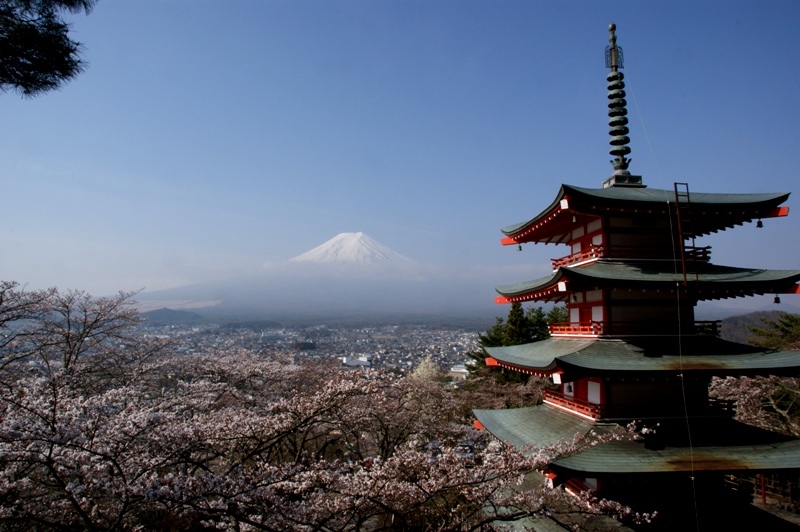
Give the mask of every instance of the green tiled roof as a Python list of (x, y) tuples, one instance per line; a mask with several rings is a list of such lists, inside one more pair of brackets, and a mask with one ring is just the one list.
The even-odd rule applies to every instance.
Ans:
[(508, 442), (520, 447), (531, 445), (540, 446), (552, 445), (566, 439), (571, 439), (577, 435), (584, 436), (596, 425), (577, 417), (542, 405), (530, 407), (500, 410), (474, 410), (473, 412), (480, 423), (491, 433), (500, 440)]
[(670, 447), (660, 450), (646, 449), (643, 443), (627, 441), (612, 442), (594, 447), (584, 452), (556, 461), (555, 465), (576, 471), (587, 473), (641, 473), (656, 472), (729, 471), (793, 469), (800, 468), (800, 439), (778, 443), (754, 445), (695, 447)]
[[(560, 189), (554, 201), (543, 211), (533, 219), (503, 228), (502, 232), (507, 235), (512, 235), (546, 217), (560, 202), (565, 197), (569, 197), (571, 205), (588, 205), (618, 207), (626, 207), (664, 211), (667, 204), (676, 202), (674, 190), (631, 187), (613, 187), (597, 189), (577, 187), (564, 184)], [(748, 210), (745, 219), (758, 217), (758, 213), (765, 213), (788, 199), (789, 193), (736, 194), (690, 192), (691, 205), (697, 209), (712, 208), (723, 211), (737, 211)], [(719, 230), (728, 224), (719, 224)]]
[[(646, 447), (643, 441), (613, 441), (591, 447), (584, 451), (554, 461), (555, 466), (587, 474), (598, 473), (630, 473), (763, 470), (800, 468), (800, 441), (744, 425), (731, 419), (719, 418), (690, 418), (688, 421), (692, 431), (692, 447), (688, 445), (686, 429), (687, 421), (683, 419), (671, 419), (655, 429), (657, 434), (661, 431), (665, 439), (664, 444), (655, 449)], [(499, 439), (520, 447), (547, 445), (585, 435), (592, 429), (602, 433), (617, 425), (594, 424), (545, 405), (504, 410), (475, 410), (475, 415), (487, 430)]]
[[(642, 261), (615, 261), (602, 259), (580, 267), (561, 267), (552, 275), (530, 281), (497, 287), (495, 291), (504, 296), (520, 295), (551, 287), (563, 279), (585, 286), (605, 285), (612, 282), (615, 287), (639, 287), (665, 285), (674, 286), (674, 282), (683, 282), (683, 276), (679, 262), (664, 260)], [(698, 276), (699, 283), (709, 285), (713, 284), (728, 289), (739, 289), (743, 292), (754, 291), (776, 283), (790, 284), (800, 280), (800, 270), (772, 270), (721, 266), (705, 263), (698, 263)], [(693, 282), (695, 274), (691, 273)]]
[(519, 367), (547, 371), (555, 369), (557, 365), (557, 360), (569, 355), (573, 355), (593, 346), (598, 341), (594, 339), (583, 340), (575, 339), (560, 339), (550, 338), (542, 341), (526, 344), (502, 347), (485, 347), (486, 352), (492, 357), (501, 362)]
[[(632, 187), (586, 188), (567, 185), (562, 185), (562, 190), (565, 195), (575, 199), (590, 199), (603, 202), (626, 202), (649, 203), (656, 205), (662, 205), (668, 201), (675, 202), (675, 190), (669, 190)], [(776, 206), (788, 199), (789, 193), (714, 193), (690, 192), (690, 198), (692, 205), (763, 205)]]
[[(656, 429), (656, 436), (660, 433), (663, 438), (660, 445), (646, 447), (643, 441), (638, 442), (626, 440), (611, 442), (559, 460), (556, 465), (578, 471), (598, 473), (622, 473), (673, 472), (698, 470), (707, 471), (731, 471), (780, 469), (800, 467), (800, 440), (746, 425), (729, 418), (700, 417), (684, 419), (665, 419)], [(687, 422), (691, 432), (691, 439), (687, 430)]]
[(658, 372), (704, 371), (722, 374), (759, 374), (765, 372), (800, 371), (800, 352), (770, 350), (727, 341), (711, 336), (644, 336), (621, 339), (603, 339), (551, 338), (538, 342), (515, 346), (486, 348), (487, 353), (498, 361), (512, 366), (535, 371), (552, 371), (558, 367), (562, 369), (579, 368), (586, 370), (601, 371)]

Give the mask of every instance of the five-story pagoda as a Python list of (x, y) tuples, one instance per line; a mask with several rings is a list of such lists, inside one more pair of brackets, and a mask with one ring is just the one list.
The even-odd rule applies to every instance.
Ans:
[(474, 411), (479, 424), (500, 439), (519, 445), (552, 443), (635, 420), (657, 430), (642, 441), (619, 441), (606, 443), (555, 462), (550, 473), (558, 482), (612, 497), (646, 508), (684, 503), (681, 498), (717, 494), (726, 474), (800, 468), (800, 441), (735, 422), (731, 410), (710, 399), (708, 391), (712, 376), (800, 375), (800, 353), (762, 349), (721, 340), (716, 322), (695, 321), (694, 310), (699, 301), (763, 294), (799, 293), (800, 270), (771, 270), (713, 265), (709, 247), (695, 245), (698, 237), (766, 218), (787, 216), (787, 193), (762, 194), (690, 193), (687, 183), (676, 183), (673, 190), (653, 190), (628, 171), (629, 144), (622, 55), (612, 23), (606, 57), (613, 175), (598, 189), (562, 185), (552, 203), (532, 219), (503, 229), (502, 244), (517, 246), (529, 243), (566, 244), (570, 254), (552, 261), (553, 273), (543, 278), (497, 288), (497, 303), (534, 302), (566, 304), (570, 322), (550, 325), (550, 339), (521, 346), (487, 348), (487, 365), (551, 377), (557, 388), (545, 391), (544, 404), (522, 409)]

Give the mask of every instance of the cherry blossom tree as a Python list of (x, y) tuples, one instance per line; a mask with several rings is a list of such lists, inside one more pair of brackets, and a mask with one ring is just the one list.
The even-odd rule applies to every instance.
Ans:
[[(101, 530), (211, 528), (237, 530), (278, 530), (485, 529), (528, 516), (625, 514), (627, 510), (613, 503), (569, 496), (560, 490), (521, 484), (526, 475), (546, 467), (555, 458), (620, 435), (590, 436), (542, 448), (521, 450), (495, 441), (479, 446), (470, 458), (449, 451), (463, 439), (481, 440), (464, 414), (463, 396), (433, 379), (407, 378), (376, 371), (346, 371), (324, 363), (306, 363), (234, 349), (188, 356), (171, 350), (171, 345), (146, 339), (135, 329), (140, 318), (131, 305), (131, 293), (98, 299), (81, 292), (27, 292), (11, 282), (0, 288), (0, 316), (4, 342), (0, 347), (0, 502), (0, 520), (6, 529)], [(431, 454), (429, 444), (435, 439), (441, 452)]]
[[(711, 382), (710, 395), (715, 398), (735, 402), (736, 417), (741, 421), (758, 427), (794, 436), (800, 436), (800, 378), (772, 376), (714, 378)], [(750, 327), (750, 331), (754, 335), (748, 340), (751, 344), (772, 349), (800, 350), (800, 316), (782, 312), (776, 320), (762, 318), (765, 327)]]
[(774, 376), (760, 376), (756, 377), (730, 377), (713, 379), (709, 392), (712, 397), (734, 402), (737, 419), (747, 424), (793, 436), (800, 436), (800, 379)]

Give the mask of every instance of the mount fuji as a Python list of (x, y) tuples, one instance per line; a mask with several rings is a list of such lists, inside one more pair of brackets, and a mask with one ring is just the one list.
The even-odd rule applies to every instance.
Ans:
[(326, 242), (302, 254), (290, 259), (290, 262), (333, 263), (349, 263), (368, 264), (386, 262), (413, 263), (413, 261), (375, 240), (362, 232), (340, 233)]
[(323, 244), (282, 263), (264, 263), (259, 270), (205, 283), (138, 294), (141, 310), (168, 309), (191, 310), (209, 320), (232, 320), (267, 319), (276, 321), (343, 320), (360, 320), (365, 321), (411, 319), (492, 317), (496, 314), (491, 287), (482, 271), (475, 273), (416, 262), (398, 253), (361, 232), (338, 234)]

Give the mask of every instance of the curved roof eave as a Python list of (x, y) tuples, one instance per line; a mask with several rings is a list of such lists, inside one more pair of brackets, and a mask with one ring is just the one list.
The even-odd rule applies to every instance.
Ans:
[(557, 289), (558, 282), (564, 277), (564, 268), (560, 268), (555, 272), (548, 276), (533, 280), (515, 284), (496, 287), (495, 289), (498, 294), (509, 297), (520, 296), (544, 290)]
[[(577, 205), (596, 205), (600, 203), (611, 206), (622, 207), (636, 203), (636, 209), (659, 209), (664, 210), (664, 206), (675, 203), (675, 191), (642, 187), (613, 187), (594, 189), (562, 184), (553, 202), (535, 217), (529, 220), (502, 228), (501, 232), (513, 240), (532, 226), (543, 221), (561, 206), (561, 199), (569, 198), (572, 209), (577, 212), (581, 210)], [(778, 206), (787, 200), (790, 194), (786, 192), (749, 194), (745, 193), (730, 194), (722, 193), (704, 193), (692, 192), (690, 198), (693, 207), (703, 207), (732, 208), (746, 206), (755, 211), (741, 219), (747, 221), (760, 216), (766, 217), (769, 210)], [(700, 234), (706, 234), (731, 227), (735, 224), (719, 222), (718, 227), (705, 227)]]
[(800, 468), (800, 439), (766, 444), (728, 446), (688, 447), (669, 447), (659, 450), (646, 449), (642, 443), (627, 441), (610, 442), (555, 461), (554, 465), (574, 471), (586, 473), (603, 473), (607, 474), (702, 471), (749, 471), (788, 469)]
[[(724, 434), (718, 434), (705, 445), (685, 446), (666, 446), (661, 449), (649, 449), (641, 442), (625, 440), (606, 442), (558, 459), (552, 464), (556, 467), (583, 473), (619, 474), (642, 473), (663, 473), (697, 471), (750, 471), (800, 468), (800, 440), (776, 435), (767, 440), (762, 437), (746, 436), (734, 444), (726, 445), (728, 436), (735, 428), (712, 423), (711, 431), (723, 429)], [(587, 435), (591, 431), (606, 433), (618, 425), (594, 423), (544, 405), (523, 408), (496, 410), (473, 410), (474, 414), (483, 427), (500, 440), (508, 442), (518, 447), (540, 447)], [(709, 423), (708, 418), (692, 418), (697, 430)], [(731, 438), (732, 444), (738, 438)]]
[[(673, 190), (669, 190), (640, 187), (611, 187), (599, 189), (562, 185), (560, 193), (564, 194), (577, 201), (584, 200), (612, 202), (622, 204), (628, 204), (632, 202), (650, 204), (654, 207), (668, 203), (675, 203), (675, 194)], [(790, 193), (786, 192), (770, 193), (714, 193), (690, 192), (690, 201), (693, 206), (708, 205), (740, 205), (763, 206), (764, 208), (776, 206), (788, 199)]]
[(549, 338), (538, 342), (513, 346), (497, 347), (485, 347), (487, 354), (503, 365), (512, 366), (536, 372), (548, 372), (556, 368), (558, 359), (567, 355), (572, 354), (590, 346), (594, 343), (594, 339), (584, 340), (562, 339)]
[[(568, 293), (567, 286), (562, 290), (558, 283), (564, 281), (578, 285), (577, 290), (593, 288), (597, 285), (612, 283), (619, 288), (670, 286), (685, 279), (676, 261), (648, 261), (643, 263), (602, 260), (578, 267), (559, 267), (557, 271), (549, 276), (524, 282), (496, 287), (495, 291), (508, 301), (525, 300), (549, 300), (553, 297), (544, 297), (556, 292)], [(742, 287), (741, 294), (758, 293), (786, 293), (778, 290), (793, 284), (800, 281), (800, 270), (775, 270), (721, 266), (710, 264), (702, 264), (696, 278), (709, 292), (715, 286), (728, 288), (733, 285)], [(694, 282), (695, 273), (689, 274)]]
[(575, 435), (584, 436), (594, 427), (594, 423), (543, 405), (529, 407), (497, 410), (473, 410), (474, 415), (484, 428), (497, 438), (519, 447), (553, 445), (562, 440), (573, 438)]
[(569, 187), (566, 185), (561, 185), (556, 197), (551, 204), (535, 217), (527, 221), (512, 225), (501, 229), (501, 232), (508, 236), (518, 233), (530, 226), (542, 220), (543, 219), (554, 210), (560, 206), (561, 201), (565, 195), (565, 187)]
[(534, 372), (551, 372), (557, 368), (567, 370), (577, 369), (602, 372), (679, 373), (686, 371), (696, 371), (724, 375), (733, 374), (752, 375), (800, 371), (800, 352), (772, 350), (727, 341), (711, 336), (648, 336), (619, 339), (605, 339), (551, 338), (537, 342), (514, 346), (485, 348), (488, 354), (499, 363)]
[[(678, 261), (650, 261), (644, 262), (600, 260), (580, 267), (558, 269), (570, 272), (562, 275), (569, 280), (587, 279), (609, 281), (625, 281), (633, 283), (672, 283), (683, 280), (683, 274)], [(724, 266), (707, 263), (698, 265), (697, 280), (702, 283), (788, 283), (800, 280), (800, 270), (775, 270), (756, 268), (747, 268)], [(694, 280), (695, 272), (689, 274)]]

